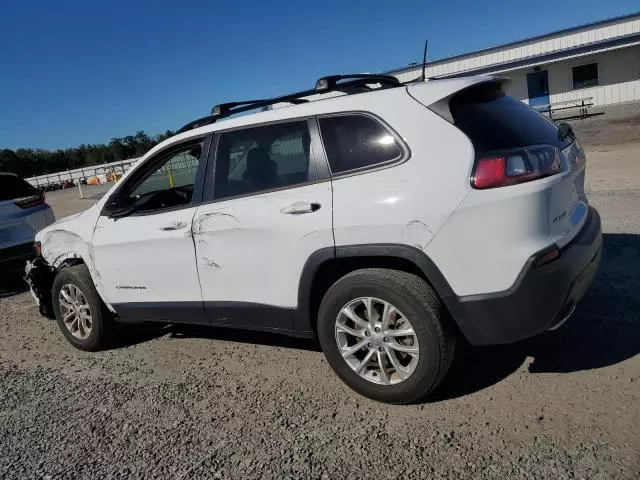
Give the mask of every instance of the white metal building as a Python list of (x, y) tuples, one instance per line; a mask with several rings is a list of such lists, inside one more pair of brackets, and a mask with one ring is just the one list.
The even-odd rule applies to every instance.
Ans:
[[(501, 74), (512, 79), (508, 90), (509, 94), (536, 107), (543, 108), (548, 105), (574, 104), (588, 98), (595, 107), (635, 101), (640, 101), (640, 13), (633, 14), (585, 25), (427, 63), (426, 77), (442, 76), (447, 77), (480, 74)], [(420, 77), (422, 65), (415, 65), (387, 72), (405, 81)]]

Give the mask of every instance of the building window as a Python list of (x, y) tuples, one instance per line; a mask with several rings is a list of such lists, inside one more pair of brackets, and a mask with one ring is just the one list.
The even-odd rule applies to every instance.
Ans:
[(598, 85), (598, 66), (596, 62), (584, 65), (578, 66), (572, 68), (573, 89), (578, 89), (590, 87)]

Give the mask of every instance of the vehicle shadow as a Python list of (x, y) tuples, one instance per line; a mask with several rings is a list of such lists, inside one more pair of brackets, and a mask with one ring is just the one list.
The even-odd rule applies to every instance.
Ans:
[(462, 347), (449, 373), (429, 401), (433, 402), (464, 396), (498, 383), (517, 370), (529, 356), (534, 358), (527, 368), (530, 373), (565, 373), (604, 367), (616, 364), (640, 353), (640, 235), (626, 234), (604, 234), (602, 261), (594, 283), (579, 304), (573, 316), (560, 328), (514, 344), (494, 347)]
[(26, 283), (22, 277), (23, 273), (21, 272), (0, 277), (0, 299), (8, 298), (29, 291), (28, 287)]

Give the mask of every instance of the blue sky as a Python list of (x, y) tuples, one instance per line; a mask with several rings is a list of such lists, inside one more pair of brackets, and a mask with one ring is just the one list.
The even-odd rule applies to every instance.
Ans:
[(476, 0), (420, 1), (337, 0), (291, 1), (166, 1), (6, 0), (0, 8), (0, 148), (63, 148), (86, 143), (108, 142), (111, 137), (133, 134), (142, 129), (150, 135), (177, 128), (193, 119), (207, 114), (214, 103), (273, 96), (312, 87), (318, 77), (334, 73), (386, 71), (421, 59), (423, 39), (429, 38), (429, 58), (433, 60), (527, 37), (638, 11), (637, 0), (588, 1), (582, 0), (506, 2)]

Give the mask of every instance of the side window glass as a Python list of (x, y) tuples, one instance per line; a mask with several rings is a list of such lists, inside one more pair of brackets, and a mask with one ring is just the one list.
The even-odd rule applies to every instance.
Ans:
[(364, 115), (339, 115), (339, 116), (319, 118), (320, 130), (332, 173), (335, 174), (392, 161), (401, 157), (402, 151), (395, 137), (388, 132), (386, 128), (372, 118)]
[(221, 134), (216, 158), (214, 193), (215, 200), (239, 195), (247, 195), (262, 191), (297, 185), (309, 181), (310, 136), (306, 120), (231, 131)]
[(163, 156), (152, 170), (145, 175), (140, 181), (136, 182), (128, 195), (132, 198), (136, 206), (136, 211), (149, 211), (175, 207), (191, 203), (196, 175), (201, 156), (204, 141), (187, 145), (171, 151)]

